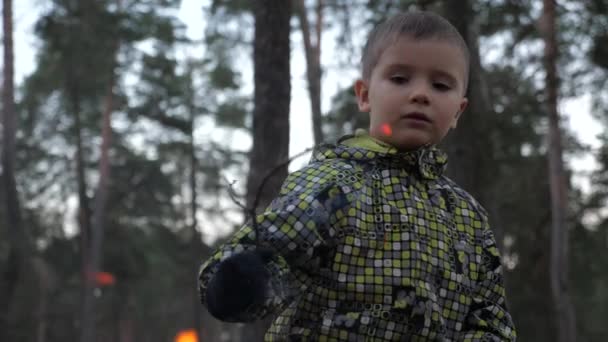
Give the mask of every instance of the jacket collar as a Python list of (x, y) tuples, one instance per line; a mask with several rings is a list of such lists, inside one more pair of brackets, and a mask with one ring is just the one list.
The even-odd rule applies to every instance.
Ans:
[(394, 147), (384, 142), (377, 140), (365, 133), (359, 133), (355, 135), (347, 135), (339, 139), (337, 145), (322, 145), (318, 147), (313, 155), (313, 161), (317, 161), (336, 158), (340, 158), (363, 161), (378, 162), (388, 162), (391, 166), (402, 167), (409, 170), (417, 170), (422, 178), (433, 180), (438, 178), (442, 175), (447, 165), (447, 155), (442, 151), (434, 146), (425, 146), (413, 151), (400, 151)]

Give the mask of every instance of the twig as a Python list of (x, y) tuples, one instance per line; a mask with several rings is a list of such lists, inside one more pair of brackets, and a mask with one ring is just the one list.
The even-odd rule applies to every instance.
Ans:
[(246, 215), (249, 216), (253, 228), (256, 234), (256, 244), (259, 245), (260, 233), (257, 221), (256, 220), (256, 213), (261, 194), (268, 180), (280, 169), (288, 165), (294, 160), (313, 150), (316, 147), (312, 146), (293, 156), (288, 158), (275, 166), (266, 174), (257, 190), (252, 206), (249, 209), (238, 200), (238, 195), (233, 186), (236, 181), (230, 182), (224, 177), (228, 185), (228, 192), (233, 202), (245, 211)]
[(248, 210), (245, 205), (241, 203), (238, 199), (238, 193), (237, 195), (235, 188), (234, 190), (234, 185), (236, 182), (236, 180), (230, 182), (225, 176), (224, 179), (228, 185), (228, 192), (233, 202), (242, 209), (246, 211)]
[(261, 183), (259, 187), (251, 209), (256, 210), (258, 206), (261, 194), (266, 183), (271, 176), (283, 167), (288, 165), (294, 160), (313, 150), (315, 147), (310, 147), (299, 153), (285, 160), (277, 165), (266, 174)]

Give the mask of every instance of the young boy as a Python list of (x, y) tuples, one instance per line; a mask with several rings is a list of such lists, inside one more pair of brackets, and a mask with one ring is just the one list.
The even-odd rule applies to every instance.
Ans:
[(412, 12), (394, 16), (373, 30), (365, 47), (362, 59), (362, 77), (355, 86), (359, 109), (370, 114), (370, 133), (345, 137), (335, 146), (325, 145), (316, 149), (310, 164), (287, 178), (279, 195), (265, 212), (240, 230), (202, 266), (200, 274), (200, 298), (216, 318), (231, 322), (251, 321), (270, 315), (278, 315), (264, 338), (271, 341), (515, 341), (516, 335), (511, 318), (506, 309), (499, 254), (484, 210), (472, 197), (442, 174), (447, 162), (446, 155), (435, 147), (457, 122), (465, 107), (469, 57), (466, 45), (454, 27), (437, 15), (425, 12)]

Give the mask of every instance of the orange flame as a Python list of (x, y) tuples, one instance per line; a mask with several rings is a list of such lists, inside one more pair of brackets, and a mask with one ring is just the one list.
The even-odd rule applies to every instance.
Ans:
[(183, 330), (178, 333), (175, 338), (175, 342), (198, 342), (198, 335), (195, 329), (190, 329), (188, 330)]

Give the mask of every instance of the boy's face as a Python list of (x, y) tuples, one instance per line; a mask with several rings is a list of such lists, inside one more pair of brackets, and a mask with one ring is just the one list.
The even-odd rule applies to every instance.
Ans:
[(439, 143), (451, 128), (455, 127), (460, 115), (468, 104), (464, 94), (466, 65), (464, 55), (455, 44), (439, 40), (417, 40), (407, 37), (401, 37), (385, 49), (373, 70), (369, 80), (359, 80), (354, 84), (360, 112), (370, 112), (370, 135), (403, 151), (416, 149), (420, 147)]

